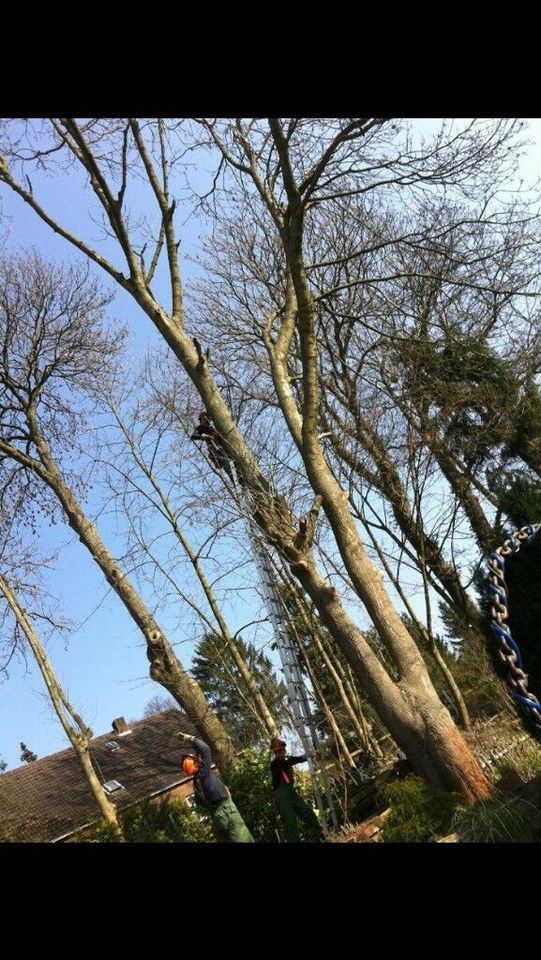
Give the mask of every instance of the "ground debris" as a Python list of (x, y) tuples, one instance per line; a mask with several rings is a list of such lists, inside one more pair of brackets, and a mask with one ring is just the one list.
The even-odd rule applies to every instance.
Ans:
[(390, 808), (372, 817), (359, 824), (342, 828), (340, 833), (333, 838), (333, 842), (342, 843), (350, 843), (381, 842), (380, 831), (381, 825), (390, 812)]

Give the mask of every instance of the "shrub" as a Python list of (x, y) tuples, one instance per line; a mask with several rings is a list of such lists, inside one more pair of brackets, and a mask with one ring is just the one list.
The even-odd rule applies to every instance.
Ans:
[(228, 771), (226, 781), (234, 801), (248, 828), (257, 842), (276, 842), (280, 833), (280, 822), (277, 809), (274, 801), (270, 771), (270, 760), (268, 750), (249, 748), (240, 755), (235, 768)]
[[(210, 824), (195, 813), (184, 800), (167, 798), (162, 801), (144, 801), (119, 811), (119, 818), (125, 842), (134, 843), (211, 842), (215, 840)], [(102, 821), (93, 831), (89, 839), (104, 843), (119, 842), (119, 838), (112, 827)]]
[(391, 811), (382, 828), (382, 838), (384, 842), (429, 842), (449, 832), (453, 814), (458, 803), (458, 796), (454, 794), (430, 789), (422, 779), (416, 776), (409, 776), (404, 779), (387, 784), (382, 789), (382, 796), (391, 806)]

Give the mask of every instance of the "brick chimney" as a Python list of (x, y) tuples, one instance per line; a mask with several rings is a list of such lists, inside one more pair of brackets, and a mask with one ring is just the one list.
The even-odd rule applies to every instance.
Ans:
[(126, 734), (131, 732), (123, 716), (112, 720), (112, 727), (115, 732), (120, 735)]

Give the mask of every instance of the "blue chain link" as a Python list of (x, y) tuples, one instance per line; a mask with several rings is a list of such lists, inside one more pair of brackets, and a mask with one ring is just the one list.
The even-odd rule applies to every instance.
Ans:
[(491, 612), (492, 616), (491, 630), (498, 642), (499, 647), (498, 654), (508, 671), (507, 678), (514, 699), (529, 715), (536, 725), (536, 732), (541, 739), (541, 705), (536, 696), (527, 689), (528, 678), (523, 669), (522, 655), (516, 642), (512, 637), (508, 621), (508, 596), (505, 578), (505, 569), (506, 557), (517, 553), (524, 543), (529, 543), (536, 537), (541, 524), (534, 524), (518, 529), (495, 551), (488, 556), (487, 563), (490, 570), (488, 588), (492, 596)]

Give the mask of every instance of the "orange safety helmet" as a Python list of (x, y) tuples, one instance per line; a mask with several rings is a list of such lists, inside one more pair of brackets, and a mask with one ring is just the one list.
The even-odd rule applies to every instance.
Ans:
[(286, 744), (284, 741), (276, 737), (273, 737), (270, 744), (270, 748), (273, 752), (277, 753), (285, 750)]
[(197, 772), (198, 768), (198, 764), (196, 758), (192, 755), (184, 755), (181, 761), (181, 766), (183, 770), (186, 775), (191, 776)]

